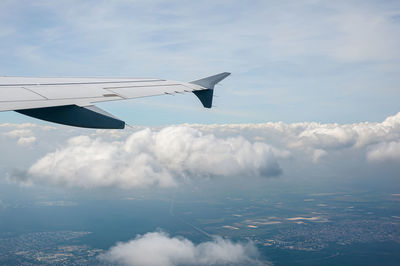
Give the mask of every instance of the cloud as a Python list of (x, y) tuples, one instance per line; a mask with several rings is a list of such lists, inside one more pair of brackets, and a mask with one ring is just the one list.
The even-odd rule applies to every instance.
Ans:
[[(23, 128), (21, 129), (15, 129), (5, 133), (3, 133), (4, 135), (5, 136), (13, 138), (18, 138), (17, 144), (24, 147), (29, 146), (35, 142), (36, 141), (36, 137), (32, 135), (34, 135), (33, 131), (29, 129), (22, 129), (27, 125), (22, 124), (22, 126), (17, 126), (17, 128)], [(30, 127), (29, 124), (28, 127)]]
[[(73, 129), (67, 132), (63, 131), (49, 133), (45, 131), (36, 132), (38, 139), (47, 138), (44, 147), (41, 140), (37, 152), (41, 158), (30, 163), (26, 170), (18, 168), (10, 171), (6, 178), (28, 185), (38, 183), (45, 183), (69, 187), (95, 188), (100, 187), (114, 187), (126, 189), (152, 187), (170, 188), (201, 179), (238, 177), (247, 178), (256, 176), (263, 177), (278, 176), (285, 172), (300, 175), (298, 171), (315, 171), (316, 165), (324, 167), (333, 173), (351, 160), (354, 168), (367, 166), (380, 167), (370, 162), (398, 161), (400, 157), (400, 112), (380, 122), (365, 122), (350, 124), (326, 124), (311, 122), (305, 122), (288, 124), (282, 123), (210, 125), (189, 125), (149, 128), (138, 127), (128, 131), (94, 131), (89, 135), (82, 135), (83, 130)], [(21, 137), (20, 145), (34, 141), (33, 137)], [(63, 143), (65, 137), (68, 141)]]
[(167, 234), (163, 232), (152, 232), (136, 238), (126, 243), (119, 243), (104, 254), (99, 257), (101, 260), (115, 264), (123, 265), (160, 266), (187, 265), (264, 265), (258, 259), (259, 255), (255, 245), (250, 242), (246, 243), (234, 243), (228, 240), (217, 237), (211, 241), (198, 244), (197, 245), (187, 239), (178, 237), (171, 237)]
[(74, 187), (111, 187), (128, 188), (152, 186), (173, 187), (182, 182), (195, 178), (245, 176), (276, 176), (281, 174), (281, 169), (274, 154), (277, 150), (262, 142), (251, 142), (240, 136), (230, 137), (217, 137), (212, 134), (204, 134), (199, 130), (184, 126), (176, 126), (174, 127), (166, 127), (159, 131), (148, 129), (141, 130), (132, 134), (123, 141), (106, 141), (100, 138), (94, 138), (87, 136), (80, 136), (69, 139), (65, 146), (44, 156), (31, 166), (27, 173), (31, 181), (43, 182)]
[[(288, 142), (288, 146), (301, 148), (310, 147), (314, 149), (321, 149), (326, 151), (333, 150), (341, 150), (349, 148), (363, 148), (377, 143), (395, 140), (400, 137), (400, 113), (389, 117), (380, 123), (368, 122), (341, 125), (337, 124), (302, 123), (293, 124), (288, 126), (288, 136), (292, 139)], [(297, 137), (293, 134), (297, 133)]]
[[(217, 135), (234, 135), (239, 134), (248, 139), (258, 139), (262, 140), (280, 151), (289, 151), (290, 155), (299, 159), (309, 158), (312, 161), (318, 162), (321, 158), (336, 152), (343, 153), (352, 150), (366, 153), (378, 148), (387, 147), (389, 142), (396, 142), (400, 137), (400, 113), (388, 117), (383, 121), (379, 123), (375, 122), (363, 122), (343, 125), (335, 123), (329, 124), (310, 122), (304, 122), (288, 124), (280, 122), (275, 123), (251, 124), (211, 125), (191, 125), (194, 127), (205, 132), (212, 132)], [(393, 150), (396, 150), (397, 145), (391, 144)], [(384, 145), (371, 148), (378, 144)], [(274, 154), (278, 156), (278, 151)]]
[(30, 136), (34, 133), (31, 130), (27, 129), (16, 129), (11, 131), (3, 134), (6, 136), (11, 137), (25, 137)]
[(32, 136), (30, 137), (22, 137), (18, 139), (17, 144), (21, 146), (28, 146), (32, 144), (36, 141), (36, 137)]
[(370, 161), (400, 161), (400, 142), (393, 141), (391, 142), (378, 144), (371, 147), (367, 154), (367, 159)]
[(19, 123), (21, 124), (15, 123), (3, 123), (1, 124), (0, 125), (0, 129), (7, 129), (9, 128), (14, 129), (6, 134), (6, 135), (13, 136), (17, 136), (15, 135), (21, 136), (21, 135), (25, 136), (31, 134), (32, 130), (36, 129), (46, 131), (54, 130), (58, 128), (55, 126), (46, 125), (42, 125), (31, 123)]
[[(90, 2), (74, 1), (39, 1), (25, 4), (31, 8), (21, 8), (18, 4), (10, 2), (2, 8), (4, 31), (13, 33), (6, 43), (14, 43), (16, 47), (11, 50), (15, 57), (29, 57), (24, 61), (59, 63), (51, 57), (67, 48), (69, 65), (75, 60), (93, 60), (113, 63), (126, 62), (126, 70), (119, 66), (119, 70), (128, 71), (132, 66), (138, 71), (143, 68), (151, 72), (165, 72), (153, 62), (168, 62), (178, 69), (208, 69), (216, 64), (216, 69), (229, 65), (240, 68), (241, 72), (246, 71), (253, 66), (262, 64), (262, 60), (269, 62), (291, 59), (295, 61), (298, 56), (320, 56), (346, 61), (355, 61), (399, 59), (400, 54), (397, 48), (400, 42), (398, 22), (393, 18), (399, 6), (395, 3), (382, 3), (378, 1), (370, 1), (361, 5), (356, 1), (349, 1), (345, 3), (329, 3), (322, 1), (280, 1), (276, 3), (269, 1), (260, 1), (248, 6), (239, 1), (224, 1), (220, 2), (210, 1), (193, 2), (183, 5), (178, 1), (170, 1), (167, 6), (161, 1), (119, 1), (100, 2), (94, 7)], [(56, 23), (43, 23), (26, 30), (28, 21), (17, 26), (13, 23), (15, 18), (30, 15), (29, 10), (44, 13), (55, 19)], [(26, 33), (27, 37), (36, 41), (29, 45), (22, 45), (16, 41), (20, 32)], [(198, 21), (197, 12), (207, 13), (209, 17), (207, 21)], [(143, 62), (139, 68), (128, 62)], [(84, 52), (88, 55), (83, 59), (78, 57)], [(204, 32), (200, 36), (192, 32)], [(216, 60), (211, 58), (225, 58), (225, 60)], [(76, 58), (70, 54), (77, 54)]]

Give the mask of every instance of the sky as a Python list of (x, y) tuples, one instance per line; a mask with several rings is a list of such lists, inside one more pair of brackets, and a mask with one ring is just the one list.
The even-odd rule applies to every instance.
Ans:
[[(336, 186), (399, 193), (400, 131), (400, 1), (321, 1), (315, 0), (293, 1), (130, 1), (126, 0), (104, 1), (16, 1), (2, 0), (0, 4), (0, 76), (110, 77), (152, 77), (173, 80), (189, 81), (226, 71), (233, 73), (215, 89), (214, 109), (204, 109), (194, 95), (165, 96), (98, 104), (102, 108), (127, 122), (126, 130), (90, 130), (57, 125), (32, 119), (13, 112), (0, 112), (0, 208), (6, 208), (10, 200), (28, 195), (40, 201), (79, 194), (100, 193), (108, 189), (117, 194), (143, 192), (184, 190), (206, 184), (214, 194), (227, 190), (233, 193), (244, 190), (250, 193), (261, 188), (277, 185), (306, 187), (317, 186), (326, 193)], [(126, 242), (118, 242), (103, 255), (106, 261), (124, 264), (174, 265), (178, 264), (259, 263), (257, 251), (252, 243), (236, 243), (216, 237), (207, 242), (199, 243), (160, 231), (137, 236)], [(138, 256), (149, 253), (148, 247), (160, 247), (159, 257)], [(144, 250), (132, 257), (134, 250)], [(164, 245), (172, 248), (164, 251)]]
[[(364, 121), (380, 121), (398, 112), (400, 43), (400, 3), (396, 1), (338, 1), (332, 2), (312, 0), (298, 1), (253, 1), (249, 4), (240, 1), (86, 1), (4, 1), (0, 5), (0, 43), (1, 75), (26, 76), (153, 77), (174, 80), (189, 81), (226, 71), (233, 73), (216, 90), (215, 109), (203, 110), (197, 99), (191, 95), (149, 98), (119, 103), (105, 103), (100, 106), (133, 125), (162, 125), (188, 123), (228, 123), (299, 122), (306, 121), (348, 123)], [(1, 113), (0, 121), (32, 121), (16, 114)]]

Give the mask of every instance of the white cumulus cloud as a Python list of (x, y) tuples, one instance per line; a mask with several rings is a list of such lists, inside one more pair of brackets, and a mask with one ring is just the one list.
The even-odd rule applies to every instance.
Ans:
[(100, 256), (101, 260), (115, 264), (123, 265), (156, 266), (191, 265), (264, 265), (258, 259), (258, 252), (256, 246), (250, 242), (246, 243), (234, 243), (231, 241), (217, 237), (210, 241), (201, 243), (196, 245), (188, 239), (177, 237), (171, 237), (167, 234), (163, 232), (151, 232), (125, 243), (118, 243), (104, 254)]
[(134, 133), (124, 140), (120, 141), (108, 141), (87, 136), (72, 137), (65, 146), (44, 156), (31, 166), (27, 173), (31, 181), (42, 181), (60, 185), (83, 187), (112, 187), (129, 188), (156, 185), (162, 187), (172, 187), (189, 178), (220, 176), (275, 176), (280, 174), (281, 170), (274, 156), (274, 150), (269, 145), (259, 142), (251, 142), (240, 136), (223, 138), (210, 134), (204, 134), (199, 130), (184, 126), (166, 127), (159, 131), (145, 129)]
[(4, 147), (12, 145), (7, 138), (18, 138), (18, 145), (28, 145), (38, 140), (37, 151), (40, 156), (38, 160), (29, 162), (31, 166), (26, 169), (9, 169), (8, 178), (25, 184), (40, 183), (47, 183), (64, 186), (89, 188), (104, 187), (131, 188), (156, 186), (161, 187), (175, 187), (183, 183), (190, 183), (199, 178), (230, 177), (277, 176), (284, 172), (289, 174), (295, 172), (313, 170), (317, 163), (325, 171), (334, 171), (351, 159), (356, 170), (358, 166), (382, 167), (370, 162), (395, 162), (400, 160), (400, 112), (380, 122), (364, 122), (349, 124), (327, 124), (311, 122), (283, 123), (208, 125), (188, 125), (152, 128), (139, 127), (123, 131), (96, 131), (89, 135), (81, 135), (85, 131), (73, 129), (67, 132), (39, 130), (34, 132), (16, 127), (12, 131), (7, 126), (7, 132), (0, 134), (0, 141)]
[(367, 154), (367, 159), (371, 161), (400, 161), (400, 142), (392, 141), (393, 142), (386, 143), (382, 143), (375, 145), (371, 147)]
[(196, 125), (192, 126), (207, 132), (212, 132), (217, 135), (232, 135), (239, 134), (248, 139), (261, 139), (265, 142), (281, 151), (289, 151), (292, 157), (299, 159), (306, 157), (315, 162), (331, 153), (336, 152), (344, 153), (350, 150), (363, 152), (366, 154), (374, 149), (378, 148), (377, 144), (391, 146), (391, 150), (396, 149), (394, 143), (390, 144), (386, 144), (400, 140), (400, 113), (387, 117), (383, 122), (364, 122), (349, 124), (336, 124), (338, 123), (327, 124), (312, 122), (303, 122), (287, 124), (282, 122), (257, 124), (205, 125)]

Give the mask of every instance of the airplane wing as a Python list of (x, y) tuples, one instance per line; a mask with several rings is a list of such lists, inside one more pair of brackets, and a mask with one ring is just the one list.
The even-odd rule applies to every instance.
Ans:
[(56, 123), (80, 127), (90, 128), (121, 129), (125, 127), (126, 123), (99, 108), (93, 104), (100, 102), (112, 101), (189, 92), (193, 93), (198, 97), (205, 108), (211, 108), (212, 104), (214, 85), (231, 74), (225, 72), (216, 75), (187, 83), (183, 82), (158, 79), (114, 79), (92, 78), (39, 78), (17, 77), (0, 77), (0, 111), (15, 111), (28, 116)]

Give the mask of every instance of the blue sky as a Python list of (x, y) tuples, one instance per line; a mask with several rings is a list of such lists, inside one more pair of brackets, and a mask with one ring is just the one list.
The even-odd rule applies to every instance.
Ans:
[[(0, 69), (1, 75), (53, 76), (144, 77), (157, 77), (176, 80), (188, 81), (225, 71), (233, 72), (231, 76), (216, 88), (215, 109), (205, 111), (193, 95), (158, 97), (115, 103), (101, 104), (101, 107), (125, 120), (128, 124), (157, 125), (188, 123), (256, 123), (272, 121), (296, 122), (303, 121), (350, 123), (361, 121), (381, 121), (399, 111), (400, 57), (400, 3), (396, 1), (254, 1), (248, 2), (236, 1), (1, 1), (0, 6)], [(0, 114), (0, 122), (27, 122), (32, 120), (11, 112)]]

